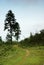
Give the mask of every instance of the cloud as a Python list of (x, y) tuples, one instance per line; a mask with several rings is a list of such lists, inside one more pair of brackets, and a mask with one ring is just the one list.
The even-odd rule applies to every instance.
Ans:
[(43, 3), (44, 1), (44, 0), (8, 0), (6, 1), (11, 3), (18, 4), (34, 4)]

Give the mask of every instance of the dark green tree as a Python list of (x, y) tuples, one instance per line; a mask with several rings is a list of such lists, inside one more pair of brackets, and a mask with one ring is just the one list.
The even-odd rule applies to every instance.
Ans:
[(0, 35), (0, 42), (2, 42), (2, 37)]
[(2, 37), (0, 35), (0, 45), (2, 45), (2, 41), (3, 43), (2, 38)]
[(8, 33), (6, 37), (7, 42), (11, 41), (11, 35)]
[(19, 25), (20, 24), (16, 22), (15, 27), (16, 28), (15, 31), (15, 37), (17, 41), (18, 41), (18, 40), (20, 36), (19, 36), (21, 33)]
[[(6, 38), (10, 40), (12, 45), (12, 36), (13, 36), (17, 33), (15, 32), (19, 32), (18, 31), (17, 29), (16, 31), (17, 27), (20, 29), (17, 24), (16, 26), (16, 22), (17, 23), (15, 18), (14, 13), (13, 14), (11, 10), (10, 9), (6, 15), (5, 23), (4, 30), (8, 29), (7, 30), (9, 31), (9, 35), (8, 33)], [(16, 36), (17, 36), (17, 35), (16, 34)], [(20, 32), (20, 30), (19, 31)]]

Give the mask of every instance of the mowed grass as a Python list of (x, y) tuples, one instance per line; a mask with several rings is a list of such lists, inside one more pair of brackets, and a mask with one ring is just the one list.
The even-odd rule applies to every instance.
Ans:
[[(44, 65), (44, 46), (40, 46), (40, 47), (39, 46), (38, 47), (22, 48), (17, 45), (13, 45), (10, 49), (6, 49), (7, 51), (4, 51), (4, 48), (3, 49), (2, 48), (0, 49), (0, 55), (2, 53), (2, 55), (0, 56), (0, 65)], [(2, 50), (3, 50), (3, 51)], [(3, 53), (2, 52), (3, 52)]]

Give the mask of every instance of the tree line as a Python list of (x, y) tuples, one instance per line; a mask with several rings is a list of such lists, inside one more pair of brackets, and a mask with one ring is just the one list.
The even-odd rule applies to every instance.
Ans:
[(44, 29), (42, 30), (38, 33), (34, 33), (36, 34), (34, 36), (31, 32), (29, 37), (24, 39), (25, 40), (20, 41), (20, 44), (23, 46), (35, 46), (40, 45), (44, 46)]

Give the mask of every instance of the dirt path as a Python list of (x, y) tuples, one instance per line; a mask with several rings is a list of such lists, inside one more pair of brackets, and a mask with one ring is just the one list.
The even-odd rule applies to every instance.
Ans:
[(30, 56), (28, 55), (30, 54), (28, 49), (26, 49), (26, 56)]
[(22, 58), (22, 60), (17, 64), (21, 65), (25, 63), (27, 58), (30, 54), (28, 49), (24, 49), (26, 53), (25, 54)]
[[(25, 53), (22, 58), (18, 63), (15, 64), (20, 65), (21, 65), (25, 63), (27, 59), (30, 54), (29, 50), (27, 49), (22, 49), (26, 52)], [(14, 56), (7, 56), (9, 57), (4, 57), (6, 58), (10, 58)]]

